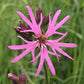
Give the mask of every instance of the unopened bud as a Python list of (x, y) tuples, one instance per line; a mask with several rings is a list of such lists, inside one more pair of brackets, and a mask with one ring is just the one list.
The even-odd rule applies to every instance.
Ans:
[(19, 77), (13, 74), (9, 73), (8, 75), (8, 79), (9, 77), (11, 79), (13, 84), (19, 84)]
[(37, 19), (36, 17), (36, 20), (38, 24), (40, 20), (40, 16), (42, 12), (41, 8), (38, 6), (36, 12)]
[(20, 34), (20, 35), (28, 40), (32, 40), (32, 39), (31, 36), (32, 38), (32, 33), (30, 32), (31, 33), (21, 32), (20, 31), (31, 29), (30, 27), (25, 25), (22, 21), (20, 21), (20, 25), (21, 26), (17, 27), (14, 28), (16, 32)]
[(21, 20), (20, 23), (21, 30), (25, 30), (32, 29), (30, 27), (25, 25)]
[(21, 82), (21, 84), (26, 84), (27, 82), (25, 74), (22, 72), (21, 77), (19, 78)]
[(49, 16), (44, 16), (43, 21), (43, 25), (44, 25), (48, 24), (49, 20)]
[(25, 74), (24, 75), (23, 71), (20, 77), (10, 73), (8, 75), (8, 79), (9, 77), (12, 81), (12, 84), (27, 84), (27, 82)]
[(23, 33), (19, 31), (21, 31), (31, 29), (30, 27), (25, 25), (22, 21), (20, 21), (20, 25), (21, 26), (17, 27), (14, 28), (16, 32), (20, 34), (21, 33)]

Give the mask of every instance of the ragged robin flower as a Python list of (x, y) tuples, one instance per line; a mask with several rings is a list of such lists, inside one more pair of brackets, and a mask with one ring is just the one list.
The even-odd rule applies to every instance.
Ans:
[[(40, 62), (38, 68), (38, 69), (35, 76), (39, 76), (38, 75), (40, 72), (43, 66), (44, 62), (45, 61), (46, 61), (49, 67), (52, 74), (55, 75), (55, 73), (56, 73), (53, 65), (49, 57), (49, 54), (54, 55), (56, 56), (59, 61), (59, 59), (60, 55), (55, 51), (57, 51), (67, 57), (73, 60), (74, 59), (70, 56), (59, 47), (68, 47), (70, 48), (77, 47), (77, 45), (72, 43), (63, 43), (59, 41), (61, 40), (66, 36), (68, 32), (64, 33), (61, 33), (57, 31), (70, 17), (69, 15), (67, 16), (58, 23), (56, 24), (58, 17), (60, 14), (61, 10), (58, 10), (55, 14), (51, 22), (51, 14), (49, 14), (49, 23), (48, 28), (45, 34), (42, 34), (41, 27), (41, 25), (43, 21), (43, 16), (41, 12), (40, 15), (40, 19), (39, 23), (37, 23), (31, 8), (29, 7), (31, 6), (26, 6), (29, 13), (29, 15), (31, 20), (30, 22), (26, 16), (25, 18), (25, 16), (22, 12), (18, 11), (17, 13), (24, 21), (30, 28), (31, 29), (20, 31), (21, 32), (33, 32), (35, 34), (34, 39), (35, 37), (35, 41), (28, 41), (23, 38), (24, 37), (19, 36), (19, 38), (23, 40), (26, 44), (22, 45), (18, 45), (8, 46), (9, 49), (16, 50), (25, 49), (25, 51), (18, 56), (12, 60), (12, 63), (19, 61), (21, 59), (30, 52), (32, 53), (32, 61), (30, 62), (34, 63), (36, 59), (40, 57)], [(49, 37), (54, 34), (55, 34), (61, 35), (61, 37), (55, 40), (48, 40), (48, 36)], [(36, 47), (40, 46), (40, 51), (38, 55), (36, 57), (34, 53), (34, 52), (36, 48)], [(47, 48), (47, 46), (51, 47), (51, 48), (53, 52), (50, 52)]]

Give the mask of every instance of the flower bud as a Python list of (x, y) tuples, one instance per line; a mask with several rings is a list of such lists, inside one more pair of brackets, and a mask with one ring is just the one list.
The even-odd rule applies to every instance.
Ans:
[(12, 81), (12, 84), (19, 84), (19, 77), (13, 74), (9, 73), (8, 75), (8, 79), (9, 77)]
[(21, 77), (19, 79), (21, 83), (22, 84), (26, 84), (27, 82), (25, 74), (22, 72)]
[(41, 7), (40, 9), (39, 5), (36, 11), (36, 18), (37, 16), (36, 20), (38, 24), (40, 20), (40, 16), (42, 12)]
[(25, 74), (24, 75), (23, 71), (20, 77), (10, 73), (8, 75), (8, 79), (9, 77), (12, 81), (12, 84), (27, 84), (27, 82)]
[(43, 25), (44, 25), (48, 24), (49, 20), (49, 16), (44, 16), (43, 21)]
[(17, 27), (14, 28), (17, 33), (20, 34), (20, 35), (28, 40), (32, 40), (32, 38), (31, 38), (33, 33), (29, 32), (31, 33), (21, 32), (20, 31), (31, 29), (30, 27), (25, 25), (22, 21), (20, 21), (20, 25), (21, 26)]

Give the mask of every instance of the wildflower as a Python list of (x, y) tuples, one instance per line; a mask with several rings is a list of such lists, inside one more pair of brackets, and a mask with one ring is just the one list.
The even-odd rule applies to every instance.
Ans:
[[(8, 46), (8, 48), (15, 50), (25, 49), (25, 51), (18, 56), (12, 60), (12, 63), (19, 61), (21, 59), (30, 52), (31, 52), (33, 57), (31, 62), (34, 63), (36, 59), (40, 57), (40, 61), (37, 72), (35, 76), (39, 76), (38, 75), (40, 72), (43, 66), (44, 62), (44, 60), (46, 60), (51, 72), (52, 72), (53, 75), (55, 75), (55, 73), (56, 73), (53, 65), (49, 57), (49, 54), (54, 55), (56, 56), (59, 61), (59, 59), (60, 55), (55, 51), (57, 51), (64, 55), (65, 56), (73, 60), (74, 59), (70, 56), (59, 47), (69, 47), (74, 48), (72, 47), (77, 47), (77, 45), (72, 43), (66, 43), (58, 42), (61, 40), (66, 36), (68, 32), (64, 33), (61, 33), (56, 30), (59, 29), (70, 17), (69, 15), (67, 16), (57, 24), (56, 23), (59, 15), (61, 11), (62, 10), (58, 10), (55, 14), (52, 21), (51, 20), (51, 14), (49, 14), (49, 25), (46, 33), (43, 35), (41, 31), (41, 25), (43, 21), (43, 16), (41, 12), (40, 16), (40, 20), (38, 24), (37, 23), (32, 11), (32, 10), (28, 5), (27, 7), (31, 21), (31, 22), (27, 19), (23, 13), (18, 11), (17, 13), (24, 21), (25, 22), (26, 22), (28, 26), (30, 26), (31, 29), (20, 31), (21, 32), (33, 32), (35, 34), (34, 38), (35, 36), (35, 41), (28, 41), (23, 38), (24, 37), (19, 36), (19, 38), (23, 40), (26, 44), (22, 45), (18, 45)], [(58, 34), (62, 36), (56, 40), (48, 40), (48, 37), (52, 35), (54, 34)], [(39, 54), (35, 57), (34, 50), (35, 52), (35, 48), (38, 46), (40, 46), (40, 50)], [(47, 48), (47, 46), (50, 46), (53, 51), (54, 52), (50, 52)]]

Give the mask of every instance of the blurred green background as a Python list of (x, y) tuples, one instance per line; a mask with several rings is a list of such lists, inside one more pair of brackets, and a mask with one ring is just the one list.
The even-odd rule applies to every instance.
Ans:
[[(37, 61), (34, 66), (31, 62), (30, 64), (31, 57), (31, 53), (30, 53), (18, 62), (12, 64), (11, 61), (14, 57), (21, 53), (23, 51), (18, 51), (10, 50), (8, 49), (8, 45), (24, 44), (17, 36), (18, 35), (14, 30), (14, 26), (15, 28), (18, 24), (19, 26), (19, 20), (22, 20), (17, 14), (16, 12), (19, 11), (23, 12), (27, 17), (28, 11), (27, 13), (26, 5), (30, 5), (35, 15), (35, 12), (38, 5), (41, 7), (44, 15), (48, 15), (51, 11), (52, 15), (52, 19), (54, 14), (58, 9), (61, 9), (62, 11), (59, 17), (58, 22), (63, 19), (63, 18), (69, 14), (71, 16), (69, 20), (60, 28), (60, 31), (67, 31), (69, 32), (67, 36), (61, 41), (64, 42), (76, 43), (79, 46), (76, 48), (71, 49), (67, 48), (63, 48), (63, 50), (73, 57), (75, 59), (73, 61), (63, 56), (61, 57), (59, 63), (57, 60), (55, 56), (50, 56), (51, 59), (56, 71), (56, 75), (54, 76), (53, 76), (48, 67), (48, 72), (49, 84), (84, 84), (84, 0), (0, 0), (0, 84), (11, 84), (11, 80), (8, 79), (7, 74), (9, 73), (11, 73), (15, 74), (19, 76), (21, 75), (21, 71), (23, 71), (26, 73), (28, 84), (44, 84), (45, 82), (45, 78), (43, 73), (44, 73), (43, 69), (42, 68), (41, 72), (38, 77), (35, 77), (35, 74), (37, 70), (38, 66), (38, 61)], [(56, 36), (52, 36), (54, 37), (49, 37), (52, 39)]]

